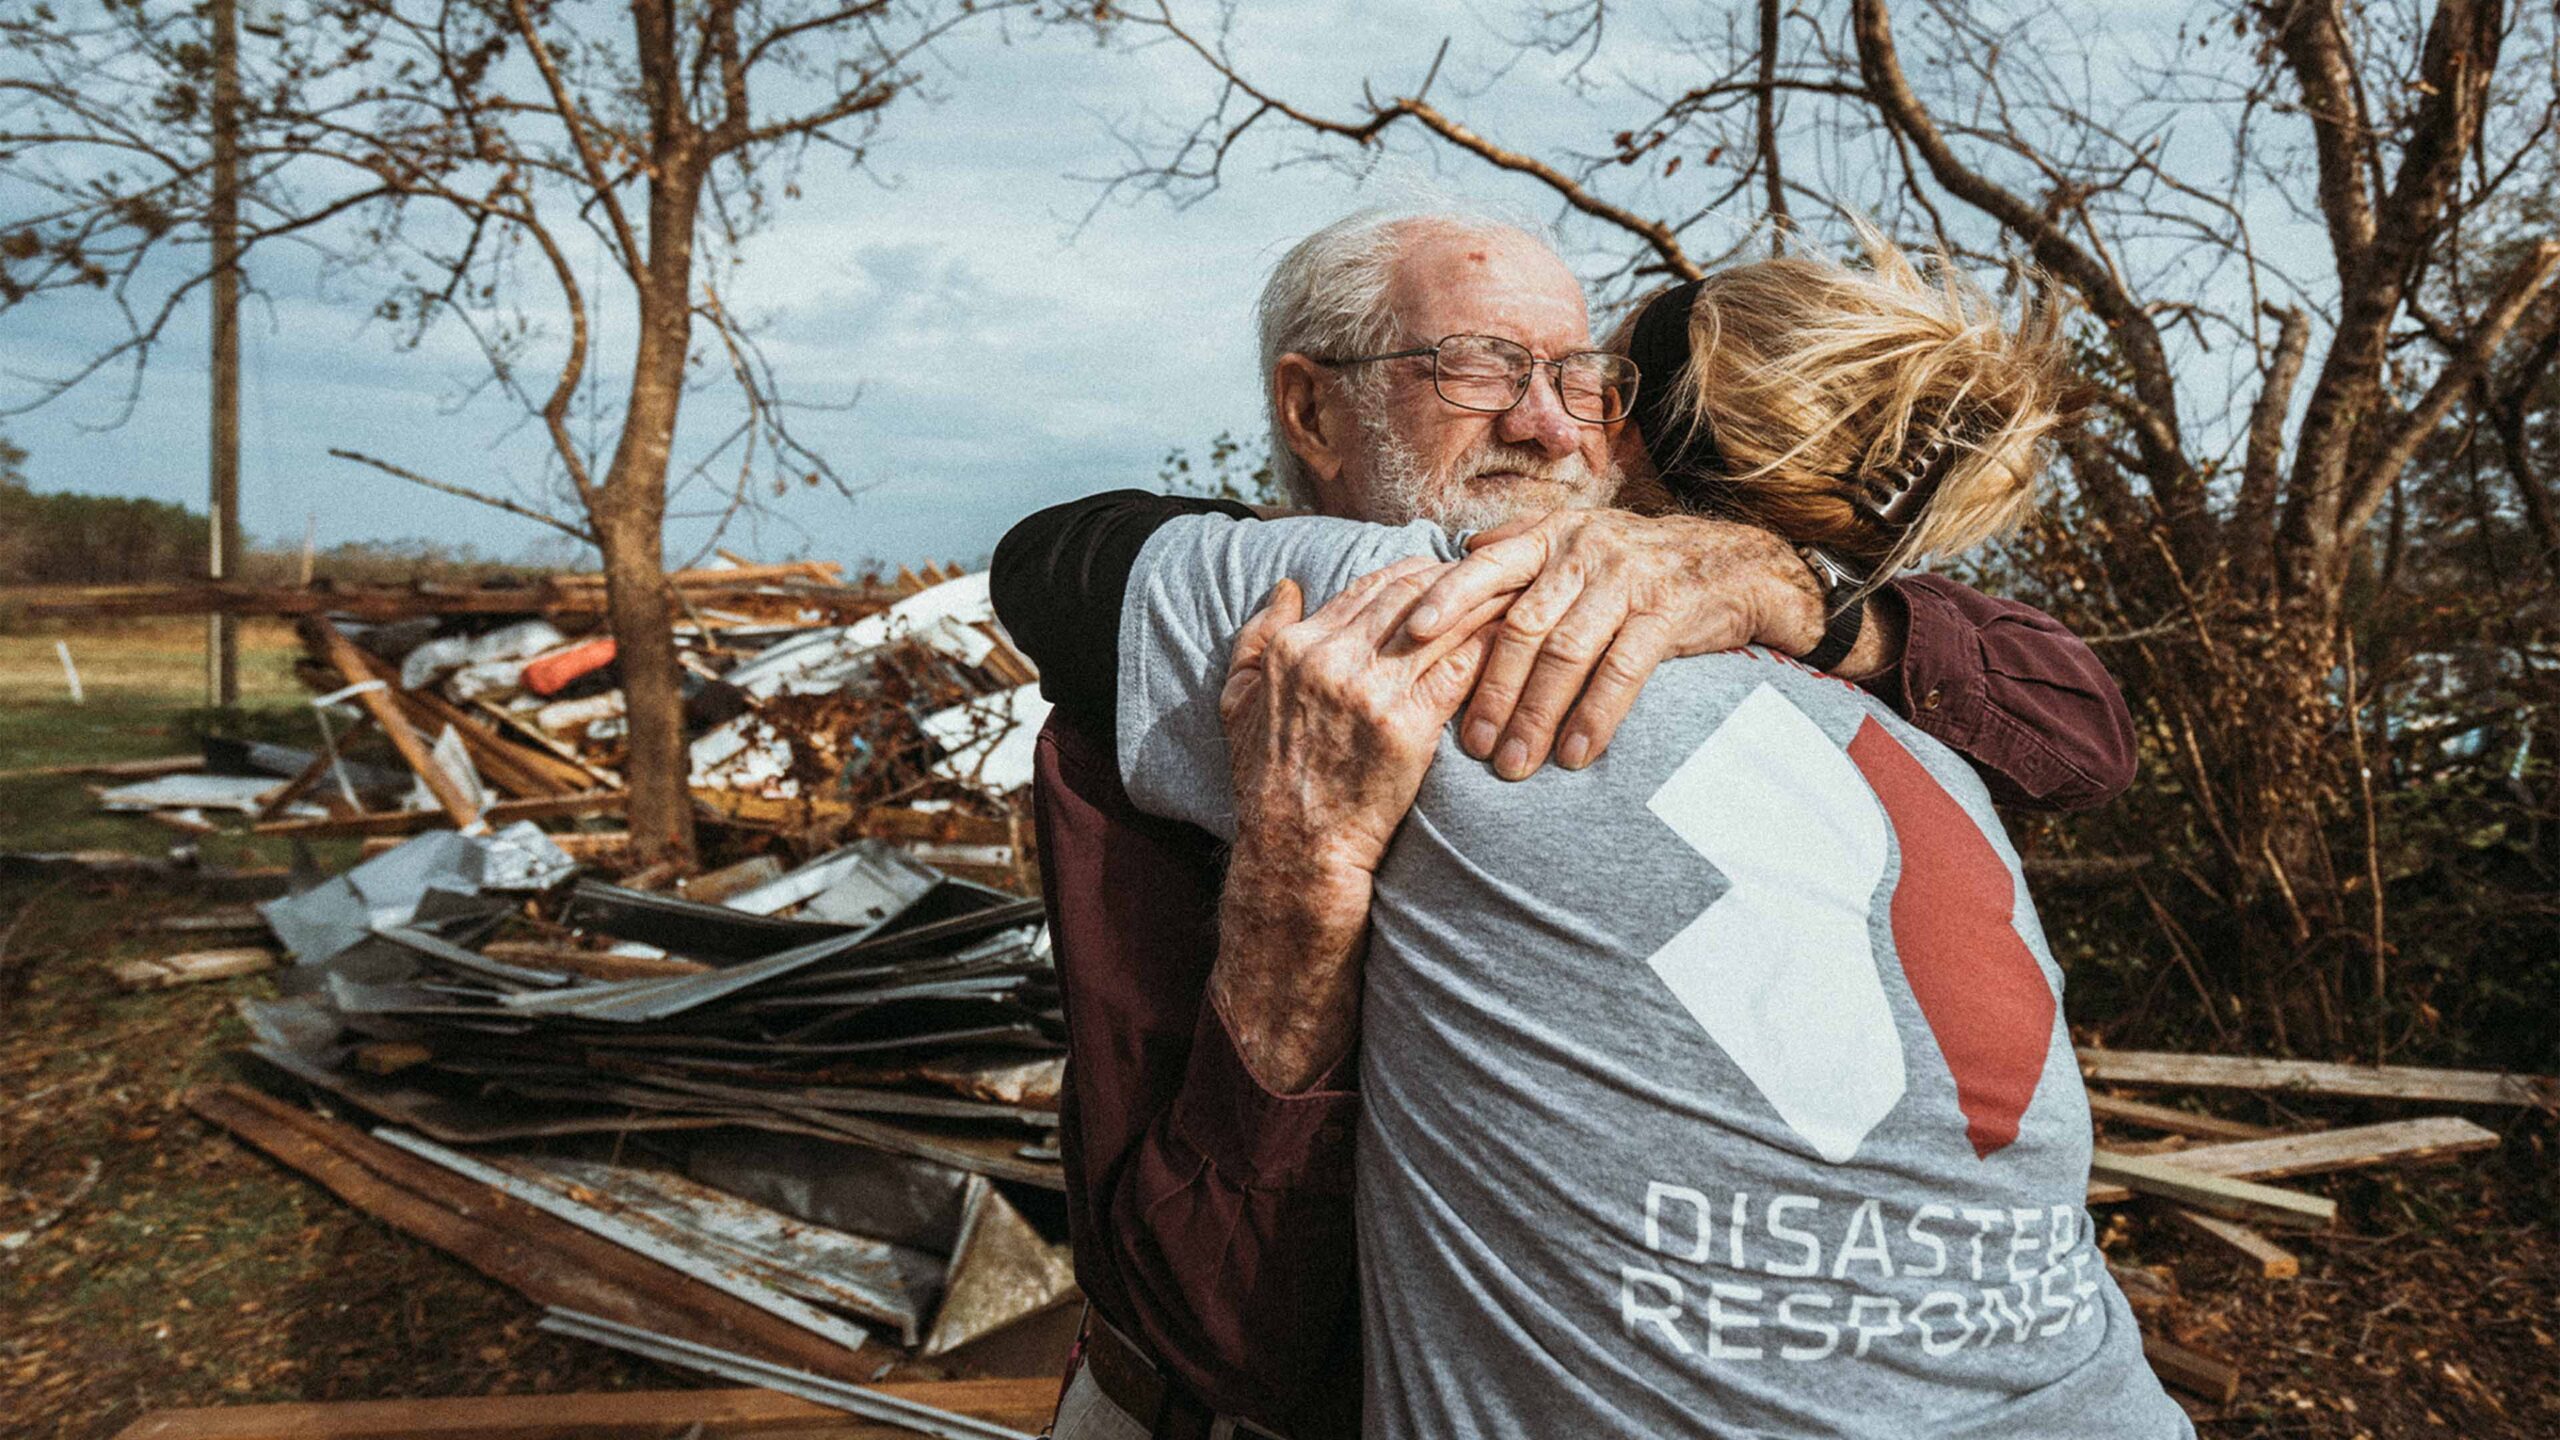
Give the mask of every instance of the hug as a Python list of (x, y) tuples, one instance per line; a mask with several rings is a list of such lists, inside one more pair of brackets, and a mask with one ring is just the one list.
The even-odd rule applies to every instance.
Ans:
[(2152, 1377), (2083, 1208), (2092, 1137), (2052, 956), (1995, 804), (2063, 809), (2103, 803), (2131, 781), (2133, 735), (2120, 695), (2086, 646), (2043, 614), (1916, 570), (2008, 532), (2032, 511), (2044, 455), (2076, 404), (2051, 310), (2000, 305), (1942, 261), (1923, 268), (1871, 233), (1855, 265), (1803, 254), (1740, 263), (1644, 298), (1612, 338), (1595, 344), (1580, 286), (1544, 240), (1464, 213), (1366, 214), (1325, 227), (1279, 261), (1261, 301), (1263, 370), (1286, 512), (1120, 491), (1035, 514), (1005, 538), (992, 577), (998, 612), (1059, 708), (1040, 746), (1039, 839), (1071, 1042), (1062, 1131), (1078, 1274), (1091, 1304), (1058, 1436), (2189, 1436), (2192, 1428)]

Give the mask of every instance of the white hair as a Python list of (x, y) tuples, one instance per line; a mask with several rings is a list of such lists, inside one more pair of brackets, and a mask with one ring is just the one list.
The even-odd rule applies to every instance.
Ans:
[[(1274, 474), (1294, 504), (1313, 506), (1311, 479), (1287, 441), (1271, 379), (1280, 358), (1292, 352), (1322, 358), (1373, 354), (1400, 347), (1396, 319), (1386, 300), (1395, 264), (1413, 230), (1471, 235), (1519, 234), (1551, 250), (1554, 244), (1537, 224), (1484, 209), (1437, 203), (1366, 209), (1344, 216), (1301, 240), (1280, 258), (1267, 279), (1259, 303), (1260, 374), (1266, 391)], [(1370, 405), (1383, 393), (1383, 378), (1352, 370), (1343, 378)]]

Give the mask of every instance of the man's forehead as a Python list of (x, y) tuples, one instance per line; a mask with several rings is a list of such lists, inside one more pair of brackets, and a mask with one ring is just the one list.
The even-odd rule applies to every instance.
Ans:
[(1416, 340), (1430, 341), (1452, 333), (1498, 334), (1549, 351), (1572, 349), (1589, 344), (1588, 315), (1579, 284), (1554, 253), (1526, 235), (1509, 231), (1471, 232), (1431, 231), (1413, 236), (1404, 246), (1389, 293), (1390, 303)]

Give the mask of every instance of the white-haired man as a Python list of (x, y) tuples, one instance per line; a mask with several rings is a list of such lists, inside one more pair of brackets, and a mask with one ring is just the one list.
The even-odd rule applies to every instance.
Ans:
[[(1350, 1185), (1360, 964), (1372, 873), (1405, 809), (1383, 679), (1399, 672), (1373, 645), (1337, 644), (1327, 672), (1289, 676), (1291, 735), (1258, 760), (1237, 756), (1239, 839), (1225, 856), (1203, 832), (1140, 815), (1128, 805), (1112, 753), (1120, 615), (1137, 552), (1166, 520), (1219, 504), (1120, 491), (1040, 512), (1008, 534), (995, 559), (997, 609), (1060, 707), (1040, 750), (1040, 842), (1072, 1047), (1062, 1119), (1077, 1270), (1094, 1312), (1058, 1422), (1062, 1440), (1270, 1431), (1299, 1438), (1356, 1432), (1359, 1394)], [(1593, 350), (1580, 286), (1548, 245), (1516, 228), (1460, 215), (1367, 215), (1341, 220), (1298, 244), (1276, 267), (1260, 308), (1276, 467), (1300, 506), (1332, 515), (1496, 531), (1481, 561), (1512, 576), (1518, 598), (1467, 699), (1460, 744), (1509, 779), (1594, 759), (1657, 661), (1751, 644), (1822, 659), (1970, 758), (2002, 800), (2059, 809), (2103, 802), (2130, 781), (2132, 742), (2120, 695), (2082, 644), (2040, 614), (1927, 576), (1888, 586), (1855, 636), (1828, 624), (1822, 589), (1801, 560), (1763, 531), (1688, 516), (1642, 517), (1604, 508), (1618, 489), (1612, 446), (1633, 383), (1622, 359)]]

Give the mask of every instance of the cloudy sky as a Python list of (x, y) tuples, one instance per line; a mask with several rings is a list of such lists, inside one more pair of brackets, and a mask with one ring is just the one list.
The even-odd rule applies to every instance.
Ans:
[[(1142, 195), (1104, 204), (1096, 179), (1127, 166), (1118, 134), (1196, 117), (1215, 92), (1201, 63), (1170, 45), (1129, 51), (1059, 34), (983, 26), (947, 42), (927, 68), (934, 100), (900, 102), (862, 176), (823, 156), (809, 160), (802, 194), (752, 243), (737, 309), (762, 317), (766, 348), (794, 396), (852, 407), (803, 417), (800, 431), (861, 494), (796, 493), (733, 544), (766, 557), (802, 553), (845, 561), (983, 557), (1011, 519), (1042, 504), (1117, 485), (1153, 485), (1165, 451), (1259, 428), (1249, 311), (1262, 272), (1288, 242), (1336, 214), (1431, 177), (1471, 193), (1551, 212), (1542, 193), (1401, 138), (1363, 174), (1304, 160), (1306, 141), (1269, 125), (1235, 153), (1225, 186), (1183, 207)], [(466, 483), (520, 491), (540, 473), (538, 439), (494, 397), (465, 398), (481, 368), (456, 334), (406, 352), (366, 317), (372, 296), (282, 253), (258, 266), (260, 297), (244, 314), (244, 519), (253, 536), (292, 543), (314, 514), (320, 542), (419, 537), (513, 555), (544, 539), (541, 527), (328, 459), (342, 445)], [(1507, 143), (1550, 156), (1597, 148), (1645, 112), (1639, 88), (1684, 83), (1675, 24), (1724, 23), (1684, 6), (1676, 23), (1619, 12), (1589, 88), (1566, 83), (1563, 62), (1514, 52), (1512, 6), (1437, 0), (1391, 6), (1316, 0), (1247, 6), (1232, 43), (1255, 77), (1308, 107), (1351, 114), (1365, 78), (1389, 94), (1410, 88), (1445, 35), (1453, 43), (1439, 98)], [(110, 383), (6, 423), (37, 486), (203, 503), (206, 449), (202, 311), (177, 326), (127, 423), (102, 431), (120, 396)], [(0, 366), (16, 377), (59, 372), (93, 336), (74, 314), (21, 308), (0, 331)], [(1569, 258), (1594, 278), (1616, 269), (1625, 245), (1595, 230), (1567, 231)], [(688, 418), (687, 437), (714, 436), (734, 423), (727, 397), (709, 389)], [(608, 361), (629, 336), (606, 314), (598, 350)], [(675, 549), (700, 539), (703, 522), (678, 522)]]

